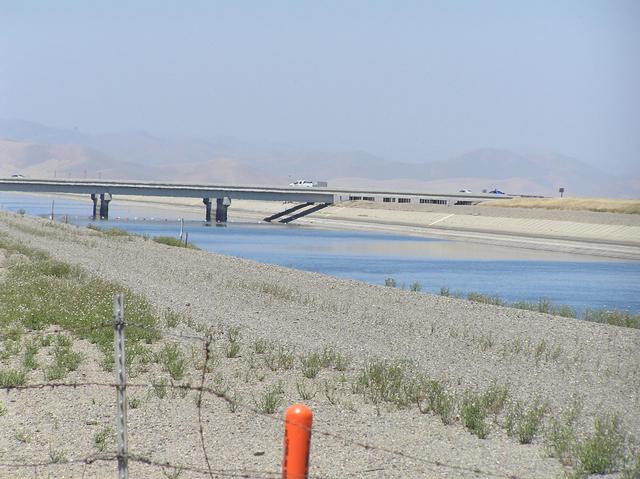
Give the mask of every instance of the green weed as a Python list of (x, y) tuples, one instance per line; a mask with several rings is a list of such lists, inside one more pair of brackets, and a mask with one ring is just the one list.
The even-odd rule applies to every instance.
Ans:
[(167, 343), (157, 355), (156, 359), (162, 366), (165, 371), (168, 372), (173, 380), (180, 380), (184, 377), (187, 367), (187, 358), (177, 343)]
[(94, 445), (96, 449), (100, 452), (104, 452), (106, 451), (115, 444), (116, 436), (115, 432), (113, 428), (109, 426), (110, 427), (105, 427), (99, 431), (94, 435)]
[(82, 360), (82, 356), (80, 353), (76, 352), (71, 349), (72, 342), (71, 338), (64, 336), (59, 336), (54, 346), (53, 353), (53, 361), (51, 365), (45, 369), (45, 376), (48, 381), (58, 380), (64, 378), (68, 372), (77, 370)]
[(152, 384), (153, 390), (155, 394), (159, 399), (163, 399), (167, 396), (168, 382), (166, 378), (158, 378), (154, 380), (153, 379)]
[(23, 365), (25, 369), (30, 370), (34, 370), (38, 368), (38, 364), (36, 358), (40, 346), (39, 342), (34, 340), (26, 343), (23, 358)]
[(316, 353), (309, 354), (300, 356), (301, 367), (304, 377), (311, 379), (315, 378), (318, 374), (322, 367), (323, 362), (320, 354)]
[(403, 407), (408, 405), (408, 398), (406, 394), (405, 387), (407, 380), (407, 369), (405, 365), (401, 363), (394, 363), (384, 360), (375, 360), (366, 365), (357, 377), (354, 386), (355, 392), (360, 393), (374, 404), (378, 404), (381, 402), (388, 402), (393, 403), (399, 407)]
[(310, 400), (314, 398), (317, 392), (313, 386), (309, 386), (308, 383), (303, 380), (296, 383), (296, 388), (299, 395), (302, 400), (306, 401)]
[(536, 401), (530, 408), (525, 409), (520, 402), (514, 403), (507, 414), (506, 423), (507, 434), (511, 437), (516, 437), (520, 444), (530, 444), (533, 440), (540, 429), (544, 415), (548, 407), (539, 401)]
[(266, 353), (268, 349), (269, 349), (273, 346), (271, 344), (268, 340), (264, 339), (258, 339), (253, 342), (253, 349), (256, 354), (262, 354)]
[(196, 246), (191, 243), (187, 244), (182, 240), (177, 238), (166, 236), (157, 236), (152, 238), (154, 242), (170, 246), (199, 250), (200, 248)]
[(21, 386), (25, 384), (27, 379), (27, 373), (23, 370), (9, 369), (7, 370), (0, 370), (0, 387), (10, 387)]
[(270, 370), (275, 371), (280, 369), (287, 370), (292, 368), (294, 364), (295, 360), (295, 355), (293, 351), (286, 347), (280, 346), (277, 350), (271, 351), (264, 356), (265, 363)]
[(487, 412), (483, 402), (483, 397), (468, 390), (463, 397), (460, 411), (460, 415), (462, 423), (467, 429), (479, 438), (482, 439), (486, 438), (489, 432), (489, 426), (486, 420)]
[(275, 413), (280, 404), (283, 398), (284, 392), (282, 384), (278, 383), (269, 387), (259, 399), (256, 403), (256, 407), (261, 413), (270, 414)]
[(579, 442), (576, 448), (576, 454), (579, 466), (579, 470), (589, 474), (603, 474), (617, 471), (618, 467), (624, 458), (624, 437), (621, 431), (620, 422), (616, 416), (609, 415), (605, 415), (595, 418), (595, 430), (593, 434), (585, 439)]

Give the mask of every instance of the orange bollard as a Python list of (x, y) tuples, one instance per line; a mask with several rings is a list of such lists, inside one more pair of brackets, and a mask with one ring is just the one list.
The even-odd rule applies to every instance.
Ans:
[(308, 479), (311, 432), (313, 416), (311, 409), (305, 405), (297, 403), (289, 407), (286, 412), (285, 419), (284, 452), (283, 458), (282, 475), (283, 479)]

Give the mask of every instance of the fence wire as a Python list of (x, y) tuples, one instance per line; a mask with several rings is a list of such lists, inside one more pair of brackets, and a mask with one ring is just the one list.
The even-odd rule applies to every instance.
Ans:
[[(199, 385), (169, 383), (163, 386), (174, 390), (191, 391), (198, 393), (196, 403), (198, 422), (198, 432), (205, 465), (181, 464), (155, 460), (149, 457), (132, 453), (127, 454), (128, 461), (162, 469), (171, 469), (177, 471), (185, 471), (210, 477), (233, 477), (263, 479), (282, 477), (282, 472), (247, 469), (216, 469), (211, 465), (204, 435), (204, 428), (202, 416), (203, 398), (205, 394), (213, 396), (225, 402), (230, 406), (241, 409), (254, 415), (267, 418), (285, 425), (285, 419), (259, 410), (255, 407), (236, 398), (231, 398), (225, 393), (205, 385), (213, 338), (212, 335), (201, 336), (196, 334), (174, 333), (162, 331), (163, 338), (197, 341), (203, 344), (203, 362)], [(350, 438), (321, 428), (316, 425), (310, 429), (312, 435), (324, 437), (356, 448), (394, 456), (413, 462), (412, 467), (426, 476), (431, 472), (445, 469), (462, 473), (508, 479), (514, 479), (515, 476), (481, 469), (476, 467), (468, 467), (425, 458), (392, 448)], [(86, 468), (98, 462), (118, 461), (118, 454), (92, 454), (80, 458), (44, 461), (27, 463), (23, 462), (0, 462), (0, 468), (9, 469), (33, 469), (37, 478), (37, 469), (55, 467), (63, 465), (81, 464)], [(0, 389), (6, 392), (64, 388), (80, 389), (89, 387), (116, 388), (120, 385), (115, 382), (88, 381), (84, 382), (48, 382), (17, 385), (1, 385)], [(73, 334), (78, 329), (51, 328), (38, 331), (44, 334)], [(126, 382), (126, 388), (143, 389), (154, 388), (157, 384), (140, 382)], [(114, 322), (106, 322), (79, 329), (93, 332), (98, 328), (114, 328)], [(387, 470), (383, 467), (376, 467), (347, 474), (354, 475)], [(148, 328), (149, 325), (125, 322), (125, 328)], [(322, 479), (322, 476), (310, 475), (309, 478)]]

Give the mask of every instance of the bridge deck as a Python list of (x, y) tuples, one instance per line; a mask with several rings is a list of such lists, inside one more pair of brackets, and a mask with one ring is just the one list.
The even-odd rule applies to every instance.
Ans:
[(195, 184), (186, 184), (166, 182), (98, 180), (9, 178), (11, 179), (0, 179), (0, 191), (16, 191), (38, 193), (62, 193), (123, 195), (192, 197), (197, 198), (223, 198), (269, 201), (285, 201), (323, 203), (331, 203), (352, 198), (383, 197), (394, 198), (407, 197), (438, 198), (452, 200), (475, 201), (500, 198), (511, 198), (507, 195), (473, 194), (448, 194), (402, 191), (378, 191), (354, 189), (303, 188), (272, 186)]

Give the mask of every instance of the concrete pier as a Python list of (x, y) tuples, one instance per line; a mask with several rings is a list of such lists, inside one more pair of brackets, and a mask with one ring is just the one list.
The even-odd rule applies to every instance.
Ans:
[(211, 222), (211, 213), (212, 207), (211, 198), (205, 197), (204, 199), (203, 197), (203, 202), (206, 208), (205, 216), (205, 220), (207, 223)]
[(92, 215), (92, 219), (95, 221), (97, 218), (97, 207), (98, 195), (94, 194), (91, 194), (91, 199), (93, 203)]
[(103, 193), (105, 194), (100, 194), (100, 219), (103, 220), (108, 220), (109, 212), (109, 203), (112, 199), (112, 195), (109, 193)]
[(221, 198), (216, 198), (216, 223), (227, 223), (227, 210), (231, 203), (231, 199), (228, 197), (223, 197)]

